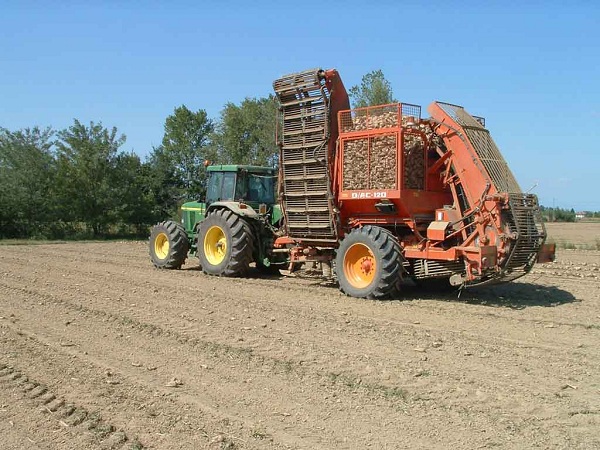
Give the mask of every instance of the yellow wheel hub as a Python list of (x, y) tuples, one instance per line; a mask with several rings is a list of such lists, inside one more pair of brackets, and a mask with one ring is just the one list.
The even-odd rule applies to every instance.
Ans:
[(344, 256), (344, 274), (349, 283), (356, 288), (364, 288), (370, 285), (374, 280), (377, 267), (375, 257), (369, 247), (361, 243), (355, 243), (349, 247)]
[(227, 239), (223, 230), (221, 227), (215, 225), (208, 230), (205, 236), (203, 246), (206, 258), (210, 264), (215, 266), (221, 264), (226, 257), (227, 247)]
[(162, 260), (166, 259), (169, 253), (170, 246), (168, 236), (163, 231), (156, 236), (154, 243), (154, 250), (157, 257)]

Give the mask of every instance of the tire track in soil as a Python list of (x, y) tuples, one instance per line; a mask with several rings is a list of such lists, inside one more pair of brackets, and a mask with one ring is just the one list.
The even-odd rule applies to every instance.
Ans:
[[(356, 383), (356, 378), (354, 378), (346, 376), (340, 376), (339, 379), (340, 382), (348, 385), (351, 386)], [(165, 332), (164, 330), (157, 333), (160, 335), (172, 336), (173, 332)], [(470, 409), (465, 409), (463, 410), (463, 414), (471, 414), (473, 413), (472, 408), (468, 408)], [(368, 390), (372, 390), (374, 386), (367, 386), (369, 385), (365, 386)], [(119, 320), (117, 316), (116, 315), (111, 322)], [(177, 342), (181, 342), (181, 340), (176, 337)], [(454, 407), (460, 406), (459, 404), (455, 404)], [(129, 323), (129, 319), (127, 319), (125, 323)], [(241, 367), (240, 368), (235, 372), (240, 371)], [(184, 339), (184, 344), (185, 342), (185, 337)], [(98, 312), (93, 312), (96, 313)], [(440, 406), (439, 404), (438, 407)]]
[[(450, 337), (444, 337), (445, 344), (455, 344), (460, 340), (466, 337), (474, 342), (477, 342), (482, 351), (489, 351), (491, 348), (497, 355), (499, 344), (511, 356), (515, 347), (526, 349), (533, 349), (542, 350), (553, 353), (562, 352), (565, 358), (569, 358), (572, 354), (572, 348), (567, 349), (557, 346), (540, 345), (533, 342), (521, 341), (507, 338), (501, 339), (500, 343), (492, 341), (488, 343), (480, 343), (481, 336), (474, 333), (441, 330), (450, 333)], [(405, 327), (410, 327), (417, 338), (411, 345), (419, 346), (419, 342), (430, 342), (432, 339), (424, 339), (425, 335), (434, 329), (430, 327), (422, 327), (421, 325), (391, 320), (387, 320), (385, 325), (393, 325), (398, 328)], [(365, 322), (361, 324), (359, 318), (353, 318), (353, 328), (358, 328), (371, 333), (374, 339), (387, 338), (391, 339), (398, 336), (396, 334), (386, 336), (386, 330), (377, 329), (373, 330), (372, 323)], [(164, 330), (175, 330), (180, 329), (184, 331), (179, 336), (185, 336), (185, 329), (177, 323), (167, 322), (160, 323), (160, 328)], [(117, 311), (121, 314), (132, 314), (131, 310), (123, 307), (122, 305), (118, 305), (109, 309)], [(364, 349), (359, 349), (353, 354), (349, 354), (347, 358), (360, 357)], [(227, 330), (233, 334), (239, 333), (239, 329), (231, 328)], [(139, 318), (134, 318), (126, 316), (128, 322), (139, 321)], [(225, 316), (221, 318), (225, 323), (229, 323), (229, 316)], [(37, 292), (25, 289), (24, 291), (36, 296)], [(365, 333), (361, 333), (363, 342), (365, 339)], [(590, 330), (590, 332), (597, 334), (598, 330)], [(52, 301), (57, 301), (52, 297), (47, 297)], [(311, 351), (315, 350), (317, 346), (312, 346)], [(337, 325), (346, 324), (341, 321)], [(81, 309), (82, 306), (78, 304), (77, 308)], [(342, 341), (348, 338), (343, 336)], [(331, 346), (331, 340), (327, 343)], [(328, 358), (332, 354), (327, 354)], [(64, 298), (60, 301), (64, 302)], [(404, 336), (406, 340), (406, 334)]]
[(63, 398), (56, 395), (44, 385), (30, 378), (22, 371), (0, 360), (0, 388), (19, 393), (11, 397), (27, 402), (30, 408), (36, 408), (40, 411), (48, 414), (62, 426), (69, 427), (79, 433), (89, 432), (87, 436), (91, 438), (89, 444), (104, 449), (144, 449), (143, 445), (137, 441), (131, 442), (126, 433), (122, 430), (118, 430), (108, 422), (100, 417), (99, 413), (90, 413), (85, 409), (67, 401)]
[[(223, 362), (219, 360), (225, 359), (226, 366), (221, 374), (216, 376), (214, 380), (228, 381), (235, 384), (236, 379), (228, 376), (233, 364), (238, 364), (232, 372), (237, 373), (247, 372), (249, 367), (255, 368), (256, 372), (250, 372), (248, 376), (254, 376), (258, 382), (266, 368), (272, 378), (258, 390), (263, 391), (268, 391), (270, 386), (274, 384), (274, 377), (282, 376), (286, 378), (283, 385), (306, 378), (303, 374), (293, 376), (294, 380), (289, 380), (289, 375), (293, 373), (293, 366), (286, 361), (266, 360), (262, 357), (257, 357), (241, 349), (231, 348), (208, 343), (208, 350), (213, 357), (217, 351), (217, 359), (204, 355), (197, 366), (203, 366), (202, 362), (209, 360), (216, 365)], [(317, 385), (325, 384), (326, 391), (332, 386), (335, 392), (324, 395), (331, 395), (338, 398), (356, 396), (359, 392), (369, 397), (375, 396), (382, 399), (395, 404), (394, 397), (399, 396), (402, 402), (403, 391), (383, 386), (360, 385), (350, 378), (337, 375), (334, 380), (323, 375), (318, 375)], [(161, 328), (152, 328), (148, 337), (163, 341), (168, 339), (173, 340), (177, 343), (191, 345), (194, 349), (200, 345), (204, 347), (204, 343), (197, 343), (184, 339), (171, 332), (164, 332)], [(284, 412), (290, 408), (286, 399), (280, 406), (275, 408), (275, 414), (284, 417), (288, 417), (292, 414)], [(337, 442), (334, 440), (322, 448), (339, 447), (346, 437), (339, 437)], [(301, 435), (305, 446), (311, 441), (310, 428)], [(113, 315), (108, 318), (108, 325), (116, 323), (119, 319), (118, 315)], [(300, 436), (282, 439), (289, 444), (297, 442)], [(322, 444), (317, 441), (310, 443), (307, 448), (320, 448)], [(276, 439), (282, 437), (282, 432), (269, 431)], [(291, 402), (299, 405), (306, 403), (310, 398)], [(87, 313), (104, 315), (104, 313), (82, 309)], [(183, 378), (188, 380), (193, 378), (192, 373), (184, 374)], [(142, 331), (146, 331), (145, 324), (136, 324)], [(118, 365), (117, 361), (113, 361), (109, 363), (113, 367)], [(136, 352), (138, 359), (142, 351), (138, 348)], [(200, 404), (204, 406), (211, 402), (204, 400)], [(331, 436), (335, 436), (336, 430), (330, 429)], [(242, 383), (248, 382), (249, 378), (245, 378)], [(195, 393), (195, 397), (203, 397), (199, 394)], [(318, 421), (316, 426), (313, 430), (319, 428)], [(227, 396), (224, 391), (220, 396)], [(276, 403), (273, 398), (269, 403)], [(306, 412), (306, 416), (310, 416), (310, 412)], [(246, 402), (247, 407), (252, 406)], [(129, 325), (129, 320), (124, 321)], [(121, 366), (121, 370), (127, 369)], [(188, 357), (188, 361), (193, 360)], [(156, 358), (150, 360), (156, 361)]]
[[(209, 407), (200, 409), (196, 403), (193, 408), (176, 398), (174, 394), (161, 384), (157, 386), (148, 386), (138, 383), (135, 376), (129, 378), (111, 369), (101, 361), (71, 347), (64, 348), (44, 338), (8, 327), (3, 334), (4, 340), (11, 348), (12, 352), (27, 356), (35, 370), (52, 377), (56, 386), (53, 390), (66, 390), (66, 396), (78, 398), (78, 403), (93, 403), (95, 407), (108, 412), (114, 422), (127, 423), (129, 429), (136, 429), (147, 444), (145, 448), (175, 449), (188, 448), (248, 448), (285, 448), (275, 444), (267, 435), (257, 442), (252, 443), (252, 433), (242, 429), (241, 424), (219, 413), (213, 416), (214, 409)], [(79, 431), (88, 429), (86, 421), (99, 419), (99, 412), (88, 414)], [(73, 421), (78, 423), (86, 409), (75, 407)], [(134, 441), (122, 448), (140, 449), (140, 442)], [(89, 443), (83, 446), (68, 445), (64, 448), (89, 448)], [(109, 370), (111, 383), (107, 383), (106, 375)], [(117, 436), (108, 442), (114, 445)], [(64, 408), (73, 406), (65, 403)], [(99, 432), (107, 431), (100, 427)], [(247, 436), (240, 437), (245, 432)]]
[[(375, 353), (373, 359), (382, 359), (386, 357), (386, 352), (381, 352), (377, 346), (384, 346), (389, 342), (389, 338), (401, 339), (405, 341), (410, 339), (405, 336), (387, 329), (393, 327), (409, 327), (411, 324), (399, 321), (393, 321), (389, 319), (390, 314), (394, 314), (400, 308), (396, 308), (397, 305), (386, 305), (382, 307), (374, 304), (366, 304), (369, 306), (358, 306), (359, 302), (350, 302), (350, 305), (344, 304), (343, 309), (350, 312), (349, 314), (352, 319), (352, 324), (346, 327), (353, 330), (362, 323), (368, 328), (373, 326), (373, 322), (375, 322), (375, 328), (372, 332), (374, 336), (372, 336), (372, 341), (364, 344), (366, 349), (371, 348)], [(313, 320), (321, 315), (324, 317), (320, 320), (319, 327), (325, 327), (327, 321), (332, 321), (331, 325), (336, 326), (340, 325), (345, 326), (344, 317), (340, 315), (339, 309), (342, 302), (335, 300), (333, 305), (322, 305), (324, 299), (329, 301), (331, 296), (322, 295), (319, 289), (308, 288), (300, 282), (299, 285), (305, 292), (305, 294), (313, 295), (320, 295), (320, 298), (306, 305), (299, 306), (295, 305), (291, 313), (295, 314), (298, 313), (303, 321)], [(472, 376), (465, 378), (457, 375), (458, 371), (446, 372), (452, 365), (452, 355), (447, 359), (438, 359), (435, 354), (427, 352), (427, 356), (436, 363), (440, 363), (438, 369), (430, 375), (433, 380), (439, 376), (446, 378), (455, 379), (459, 385), (470, 384), (480, 375), (489, 377), (489, 369), (487, 373), (485, 369), (479, 366), (475, 366), (476, 370)], [(448, 396), (447, 385), (445, 393), (443, 389), (431, 396), (433, 398), (422, 400), (425, 405), (435, 406), (436, 409), (449, 409), (454, 412), (462, 407), (470, 406), (466, 409), (472, 409), (472, 399), (451, 394)], [(242, 299), (236, 303), (234, 297), (226, 293), (241, 289), (243, 283), (232, 280), (223, 280), (210, 278), (208, 279), (202, 279), (200, 282), (215, 285), (219, 284), (225, 289), (220, 289), (228, 295), (222, 297), (225, 301), (225, 306), (220, 310), (214, 307), (215, 300), (211, 306), (223, 316), (219, 317), (219, 321), (223, 319), (227, 322), (226, 312), (227, 308), (239, 308), (243, 301), (248, 299)], [(498, 356), (502, 358), (496, 365), (504, 363), (523, 365), (523, 360), (529, 358), (542, 357), (547, 359), (546, 353), (550, 352), (553, 348), (547, 348), (548, 351), (541, 355), (537, 354), (530, 354), (525, 350), (521, 349), (517, 349), (518, 359), (514, 361), (506, 358), (509, 356), (501, 354), (499, 355), (493, 354), (494, 359)], [(565, 361), (562, 353), (558, 362), (558, 370), (563, 373), (566, 372), (562, 366), (571, 365), (577, 369), (583, 367), (585, 371), (589, 369), (589, 365), (585, 362), (577, 361), (582, 356), (589, 356), (589, 352), (582, 355), (576, 355), (576, 357)], [(344, 349), (344, 340), (348, 341), (348, 337), (341, 332), (333, 330), (333, 343), (334, 350), (345, 350), (345, 357), (351, 357), (356, 355), (352, 350)], [(413, 328), (417, 330), (413, 337), (417, 342), (421, 339), (427, 338), (426, 334), (435, 329), (435, 327), (430, 327), (427, 325), (412, 324)], [(467, 310), (469, 305), (466, 306), (458, 304), (459, 307), (454, 307), (457, 305), (450, 305), (450, 309), (458, 311), (448, 311), (447, 305), (444, 304), (445, 310), (440, 310), (440, 308), (430, 308), (432, 313), (460, 315), (461, 310)], [(74, 298), (81, 296), (82, 300), (96, 308), (97, 306), (92, 292), (82, 292), (74, 294)], [(504, 390), (510, 387), (510, 383), (504, 383), (496, 384), (488, 379), (483, 383), (484, 391), (488, 390), (495, 387)], [(98, 268), (99, 272), (80, 273), (79, 275), (89, 277), (93, 283), (97, 278), (108, 280), (108, 277), (102, 276), (103, 265)], [(155, 275), (154, 286), (164, 283), (166, 287), (172, 274), (163, 273), (159, 273)], [(535, 386), (534, 381), (541, 379), (537, 375), (524, 384), (522, 379), (519, 379), (519, 391), (525, 391)], [(284, 304), (277, 307), (272, 306), (270, 311), (277, 312), (280, 316), (282, 311), (292, 305), (287, 299), (282, 299)], [(326, 346), (322, 345), (314, 348), (310, 346), (307, 351), (309, 353), (316, 350), (320, 354), (324, 354), (326, 358), (332, 354), (323, 351)], [(338, 360), (333, 363), (335, 368), (342, 369), (339, 373), (343, 375), (346, 373), (354, 374), (352, 371), (348, 372), (345, 366)], [(161, 336), (169, 333), (174, 323), (165, 322), (162, 327), (162, 331), (158, 333)], [(458, 344), (464, 339), (461, 335), (462, 331), (451, 330), (444, 327), (442, 333), (453, 333), (458, 335)], [(158, 315), (164, 315), (167, 309), (163, 307), (162, 314), (161, 311), (155, 311), (150, 315), (152, 320), (150, 325), (154, 325), (156, 319)], [(142, 274), (134, 273), (140, 280), (131, 279), (131, 283), (135, 284), (148, 274), (148, 272), (145, 267)], [(422, 308), (411, 307), (407, 308), (402, 308), (403, 313), (407, 309), (414, 315), (415, 311), (419, 314), (423, 313)], [(350, 384), (357, 379), (350, 376), (346, 377), (340, 376), (341, 382)], [(281, 347), (289, 346), (294, 341), (286, 337), (287, 335), (279, 333), (274, 336), (285, 338), (286, 345)], [(497, 338), (493, 336), (487, 339), (488, 348), (492, 348), (497, 345), (494, 340)], [(484, 334), (475, 334), (472, 340), (474, 342), (481, 340), (487, 340)], [(302, 342), (306, 340), (310, 340), (310, 336), (307, 332), (303, 332), (299, 338)], [(424, 389), (420, 391), (420, 395), (427, 394), (431, 384), (425, 384)], [(182, 292), (176, 291), (177, 294), (183, 293), (187, 294), (193, 289), (192, 287), (182, 288)], [(511, 343), (505, 341), (504, 352), (509, 352)], [(315, 308), (318, 313), (326, 313), (324, 314), (316, 314), (311, 311), (307, 314), (308, 308)], [(141, 295), (153, 295), (145, 287)], [(364, 314), (367, 312), (371, 313), (374, 309), (376, 317), (371, 317)], [(444, 345), (447, 349), (453, 342), (444, 341)], [(176, 283), (183, 283), (183, 277), (177, 277)], [(544, 334), (552, 333), (552, 330), (547, 330), (541, 329)], [(252, 303), (251, 307), (261, 306), (261, 303)], [(429, 375), (417, 378), (420, 381), (430, 376)], [(107, 305), (102, 304), (102, 308), (114, 306), (113, 304)], [(563, 404), (563, 408), (558, 408), (557, 413), (568, 406)], [(362, 313), (361, 317), (357, 319), (354, 314)], [(563, 417), (559, 414), (556, 414), (556, 419), (559, 420)], [(152, 302), (153, 307), (160, 302), (157, 300)], [(185, 332), (180, 334), (185, 338), (189, 333)], [(264, 341), (258, 341), (258, 347), (260, 348)], [(488, 320), (488, 318), (482, 316), (480, 319), (484, 320)], [(490, 411), (482, 411), (483, 413), (492, 414)], [(263, 286), (269, 286), (270, 282), (266, 284), (262, 283)], [(253, 286), (257, 291), (261, 287)], [(547, 369), (547, 367), (540, 367), (540, 370)], [(528, 397), (535, 402), (536, 398)], [(464, 368), (472, 369), (471, 365)], [(549, 401), (545, 396), (542, 400)], [(145, 318), (141, 323), (147, 323)], [(278, 290), (279, 291), (288, 292), (288, 290)], [(551, 342), (551, 338), (544, 339)], [(291, 360), (297, 362), (296, 357)], [(526, 363), (524, 368), (529, 369)], [(462, 415), (468, 412), (461, 411)], [(65, 286), (68, 288), (73, 288), (73, 286)], [(246, 348), (244, 343), (241, 348)], [(124, 283), (120, 279), (118, 283)], [(185, 308), (184, 303), (180, 307)], [(431, 343), (431, 337), (427, 340)], [(554, 380), (559, 379), (555, 375)], [(438, 398), (445, 395), (446, 398)], [(534, 423), (528, 426), (536, 426)], [(511, 319), (507, 316), (506, 321)], [(494, 322), (498, 319), (492, 318)], [(182, 325), (181, 321), (176, 323)], [(422, 385), (415, 383), (418, 387)], [(459, 401), (465, 400), (462, 404)], [(229, 332), (229, 327), (225, 329)], [(294, 379), (288, 381), (294, 382)], [(360, 364), (355, 365), (357, 368)], [(336, 293), (337, 297), (341, 297)], [(306, 310), (302, 310), (303, 306)], [(567, 352), (565, 348), (563, 352)], [(313, 343), (316, 341), (313, 338)], [(476, 385), (481, 387), (481, 384)], [(336, 375), (337, 372), (332, 374)], [(489, 323), (493, 323), (491, 320)], [(195, 318), (197, 319), (201, 316)]]
[[(487, 347), (496, 347), (498, 343), (510, 349), (516, 345), (532, 348), (541, 348), (552, 352), (564, 350), (555, 345), (546, 345), (539, 342), (540, 332), (547, 334), (546, 326), (570, 326), (583, 328), (583, 334), (589, 331), (593, 333), (595, 329), (588, 324), (567, 322), (559, 320), (527, 319), (503, 316), (495, 313), (485, 312), (481, 314), (487, 318), (500, 319), (520, 323), (531, 323), (538, 332), (535, 337), (538, 341), (525, 338), (516, 339), (497, 336), (492, 340), (487, 329), (483, 332), (475, 332), (468, 330), (456, 329), (456, 323), (449, 323), (448, 327), (441, 327), (414, 323), (392, 319), (388, 316), (381, 321), (376, 317), (356, 314), (352, 314), (353, 328), (360, 329), (362, 334), (375, 331), (380, 336), (382, 329), (373, 330), (373, 322), (378, 323), (382, 326), (393, 326), (399, 328), (411, 328), (446, 334), (460, 335), (461, 338), (469, 337), (480, 345), (485, 345), (480, 341), (493, 340)], [(211, 316), (227, 322), (231, 315), (231, 311), (236, 311), (249, 306), (254, 313), (265, 317), (282, 308), (278, 305), (272, 305), (261, 303), (251, 303), (253, 299), (247, 298), (242, 299), (244, 304), (241, 304), (239, 295), (234, 298), (225, 292), (222, 296), (219, 292), (220, 303), (215, 308), (211, 308), (211, 314), (219, 313)], [(336, 305), (331, 306), (325, 305), (332, 314), (336, 314), (335, 323), (328, 318), (327, 325), (338, 327), (345, 326), (349, 318), (340, 316)], [(122, 284), (124, 293), (132, 287), (132, 280), (128, 279), (119, 280), (119, 276), (107, 275), (100, 275), (113, 285)], [(190, 318), (189, 310), (194, 308), (187, 302), (178, 303), (175, 309), (179, 316)], [(70, 286), (72, 290), (83, 294), (94, 295), (98, 290), (83, 292), (83, 285), (76, 283)], [(177, 291), (184, 291), (181, 297), (189, 299), (194, 292), (194, 288), (177, 287)], [(303, 315), (303, 309), (289, 302), (286, 307), (294, 312), (295, 317)], [(185, 329), (190, 323), (175, 323), (166, 321), (161, 324), (167, 326), (174, 326), (178, 329)], [(456, 313), (445, 311), (443, 317), (439, 321), (451, 322)], [(164, 306), (164, 302), (151, 296), (150, 301), (154, 307)], [(168, 290), (164, 288), (164, 295), (175, 293), (172, 288)], [(165, 309), (164, 317), (168, 317), (172, 309)], [(419, 301), (412, 302), (406, 301), (411, 307)], [(319, 320), (318, 316), (312, 316), (311, 321)], [(566, 348), (569, 353), (575, 343)], [(202, 320), (198, 317), (194, 317), (195, 321)], [(517, 324), (516, 329), (523, 328)], [(228, 330), (234, 333), (238, 330)], [(123, 304), (115, 306), (121, 308)], [(431, 340), (425, 338), (426, 342)], [(234, 304), (229, 304), (230, 300)]]
[[(576, 324), (565, 322), (557, 321), (544, 321), (536, 320), (535, 323), (539, 325), (554, 323), (554, 324), (558, 325), (581, 326), (585, 328), (589, 328), (589, 324)], [(511, 345), (513, 344), (526, 345), (530, 347), (537, 345), (534, 343), (521, 340), (507, 340)], [(398, 326), (414, 326), (409, 323), (400, 321), (394, 321), (394, 324)], [(456, 330), (445, 330), (437, 328), (434, 330), (438, 331), (451, 332)], [(503, 318), (503, 317), (489, 313), (486, 314), (498, 318)], [(481, 337), (481, 335), (475, 334), (474, 337)], [(525, 319), (516, 319), (516, 321), (522, 321)], [(551, 347), (550, 350), (555, 350), (555, 348)], [(76, 284), (75, 289), (79, 290)], [(508, 318), (504, 318), (505, 320), (509, 320)], [(385, 320), (388, 322), (390, 320)], [(112, 281), (114, 282), (114, 278)]]
[[(275, 287), (280, 288), (281, 284), (285, 284), (285, 289), (292, 292), (305, 293), (307, 289), (311, 292), (332, 294), (333, 297), (344, 298), (336, 289), (324, 287), (324, 283), (309, 279), (300, 279), (293, 277), (286, 277), (282, 280), (278, 280), (259, 278), (247, 278), (242, 282), (247, 286), (267, 289)], [(491, 288), (487, 291), (475, 291), (469, 290), (465, 292), (463, 301), (457, 302), (453, 294), (433, 294), (451, 303), (466, 303), (494, 301), (499, 288)], [(553, 324), (557, 325), (589, 327), (587, 323), (576, 323), (536, 318), (530, 319), (491, 313), (487, 312), (469, 311), (470, 315), (491, 315), (495, 318), (511, 322), (542, 324)], [(121, 282), (131, 285), (128, 270), (113, 274), (111, 268), (117, 265), (117, 261), (107, 261), (103, 258), (94, 261), (105, 265), (107, 270), (110, 274), (104, 276), (114, 282), (116, 278), (121, 277)], [(173, 278), (173, 271), (158, 271), (150, 268), (148, 262), (134, 266), (144, 270), (148, 276), (143, 277), (140, 282), (146, 281), (158, 272), (162, 274), (166, 282)], [(432, 309), (430, 302), (432, 295), (414, 290), (407, 295), (415, 294), (421, 297), (411, 306), (428, 310)], [(510, 296), (519, 296), (520, 281), (500, 288), (499, 293)], [(216, 278), (208, 277), (200, 273), (195, 273), (195, 279), (200, 278), (200, 283), (205, 283)], [(589, 283), (591, 287), (598, 284), (595, 280), (583, 279), (583, 283)], [(192, 297), (198, 287), (189, 287), (187, 294)], [(85, 271), (75, 267), (69, 268), (74, 272), (85, 275)], [(184, 273), (195, 272), (195, 269), (185, 269)], [(177, 275), (183, 280), (184, 275), (180, 271)], [(544, 290), (545, 285), (539, 285), (539, 290)], [(510, 305), (510, 298), (503, 303)], [(552, 298), (548, 298), (548, 304), (552, 304)], [(130, 265), (122, 265), (131, 269)], [(514, 287), (514, 289), (506, 288), (506, 286)], [(400, 325), (408, 325), (405, 321)], [(103, 275), (96, 273), (96, 277)], [(410, 302), (406, 298), (403, 302)], [(543, 291), (540, 295), (546, 295)], [(482, 333), (483, 337), (488, 333)], [(443, 313), (448, 314), (449, 310)]]
[[(526, 343), (515, 341), (512, 343), (505, 349), (512, 352), (512, 348), (516, 345), (522, 348), (531, 348), (532, 346)], [(342, 370), (335, 373), (345, 374), (350, 373), (350, 378), (361, 378), (350, 371), (349, 373), (347, 367)], [(493, 343), (487, 346), (494, 351), (492, 355), (496, 359), (498, 356), (498, 351)], [(533, 355), (530, 353), (522, 355), (521, 360), (536, 357), (539, 355)], [(395, 370), (403, 370), (406, 368), (401, 365), (400, 366), (388, 368), (388, 372)], [(509, 364), (517, 366), (523, 365), (521, 361), (508, 361)], [(454, 376), (459, 382), (465, 382), (463, 374), (462, 375)], [(551, 351), (556, 351), (557, 347), (546, 347), (546, 350)], [(368, 379), (369, 377), (362, 374), (362, 378)], [(481, 337), (476, 335), (473, 337), (478, 339)], [(471, 375), (475, 376), (477, 371), (477, 370)], [(535, 386), (536, 382), (532, 382), (532, 386)], [(415, 369), (418, 374), (419, 369)], [(406, 379), (401, 381), (406, 382)], [(406, 325), (405, 323), (400, 325)], [(310, 349), (314, 351), (314, 348)]]
[[(544, 319), (536, 318), (532, 319), (524, 318), (517, 318), (500, 314), (488, 312), (477, 312), (471, 312), (471, 315), (482, 315), (491, 318), (503, 320), (507, 322), (529, 323), (541, 327), (549, 325), (581, 327), (587, 329), (592, 329), (588, 323), (577, 323), (558, 320)], [(131, 289), (132, 284), (132, 280), (124, 274), (96, 274), (95, 278), (102, 277), (112, 284), (119, 283)], [(269, 280), (244, 279), (243, 283), (248, 286), (254, 286), (267, 288), (273, 286), (268, 284)], [(528, 342), (522, 339), (506, 339), (500, 336), (496, 336), (497, 340), (506, 340), (510, 345), (517, 344), (521, 344), (536, 347), (537, 343), (532, 341)], [(402, 327), (415, 327), (415, 324), (405, 321), (401, 321), (390, 319), (389, 316), (384, 319), (385, 323), (390, 323)], [(464, 332), (461, 330), (456, 330), (456, 323), (454, 323), (447, 328), (435, 327), (429, 329), (443, 332)], [(405, 300), (404, 303), (418, 309), (424, 306), (419, 304), (420, 302), (427, 304), (432, 303), (429, 301), (423, 301), (423, 299), (413, 301)], [(192, 287), (187, 288), (178, 286), (177, 289), (186, 291), (183, 295), (187, 298), (191, 298), (196, 291), (196, 288)], [(239, 294), (234, 297), (219, 293), (220, 298), (224, 301), (239, 300)], [(479, 334), (473, 333), (474, 337), (481, 339), (489, 334), (489, 330), (486, 330)], [(76, 283), (69, 286), (74, 290), (79, 291), (82, 284)], [(85, 276), (90, 275), (83, 270), (78, 270), (74, 267), (73, 271)], [(377, 320), (377, 318), (370, 316), (355, 316), (354, 317), (371, 320)], [(298, 291), (306, 292), (307, 285), (299, 284)], [(455, 312), (446, 310), (443, 315), (448, 316), (449, 313), (455, 318), (457, 314)], [(169, 294), (173, 294), (171, 287), (163, 289), (165, 295)], [(206, 277), (203, 281), (204, 282), (216, 279), (213, 277)], [(288, 284), (288, 279), (287, 279), (276, 282)], [(184, 304), (181, 310), (186, 310), (190, 307)], [(285, 307), (292, 308), (296, 306), (292, 304), (287, 304)], [(336, 304), (334, 307), (329, 309), (335, 313), (337, 306)], [(482, 298), (489, 298), (492, 297), (488, 294)], [(173, 272), (169, 272), (169, 277), (172, 277)], [(264, 314), (264, 305), (259, 305), (262, 308)], [(446, 299), (453, 300), (446, 295)], [(472, 298), (465, 301), (472, 302)], [(277, 305), (274, 309), (281, 309)], [(554, 346), (548, 349), (555, 350)], [(110, 264), (107, 264), (107, 268), (110, 268)], [(481, 297), (480, 293), (475, 294)], [(240, 307), (238, 303), (235, 307)], [(450, 318), (445, 317), (446, 321)], [(224, 280), (228, 282), (233, 280)], [(229, 310), (234, 311), (231, 307)], [(158, 271), (163, 273), (166, 271)], [(462, 315), (460, 311), (458, 315)], [(314, 292), (321, 292), (317, 290)], [(252, 305), (254, 307), (258, 306)]]

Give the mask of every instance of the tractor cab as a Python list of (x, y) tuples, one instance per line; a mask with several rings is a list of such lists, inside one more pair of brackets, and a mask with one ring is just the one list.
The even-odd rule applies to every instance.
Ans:
[(276, 168), (242, 165), (215, 165), (207, 167), (208, 176), (206, 201), (207, 207), (214, 202), (220, 202), (233, 201), (246, 203), (258, 211), (260, 204), (266, 205), (267, 209), (271, 210), (276, 201)]
[(205, 201), (192, 201), (184, 203), (181, 208), (182, 212), (182, 224), (190, 240), (192, 250), (196, 249), (194, 236), (197, 230), (197, 225), (216, 207), (236, 210), (238, 214), (245, 215), (253, 211), (272, 224), (278, 223), (282, 216), (281, 210), (277, 202), (277, 169), (270, 167), (266, 167), (246, 165), (209, 165), (207, 169), (207, 188)]

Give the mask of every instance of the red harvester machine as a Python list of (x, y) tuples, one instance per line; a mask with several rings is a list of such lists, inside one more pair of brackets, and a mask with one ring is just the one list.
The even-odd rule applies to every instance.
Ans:
[(486, 128), (484, 119), (470, 115), (463, 107), (434, 101), (428, 108), (431, 118), (421, 119), (421, 107), (408, 104), (391, 104), (351, 110), (347, 94), (337, 70), (313, 69), (281, 77), (272, 84), (280, 103), (278, 122), (278, 143), (280, 147), (280, 201), (286, 224), (275, 242), (274, 252), (289, 252), (292, 269), (296, 263), (320, 262), (326, 275), (330, 274), (333, 265), (341, 290), (355, 297), (383, 298), (395, 295), (406, 280), (447, 279), (451, 285), (477, 285), (511, 281), (528, 273), (536, 261), (543, 262), (554, 259), (554, 247), (544, 243), (546, 234), (535, 195), (523, 192)]

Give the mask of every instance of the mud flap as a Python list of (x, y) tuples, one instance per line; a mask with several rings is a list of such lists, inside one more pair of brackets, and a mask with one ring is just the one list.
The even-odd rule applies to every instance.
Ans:
[(544, 263), (553, 262), (555, 259), (555, 255), (556, 245), (553, 243), (549, 244), (543, 244), (540, 249), (537, 256), (537, 263)]

